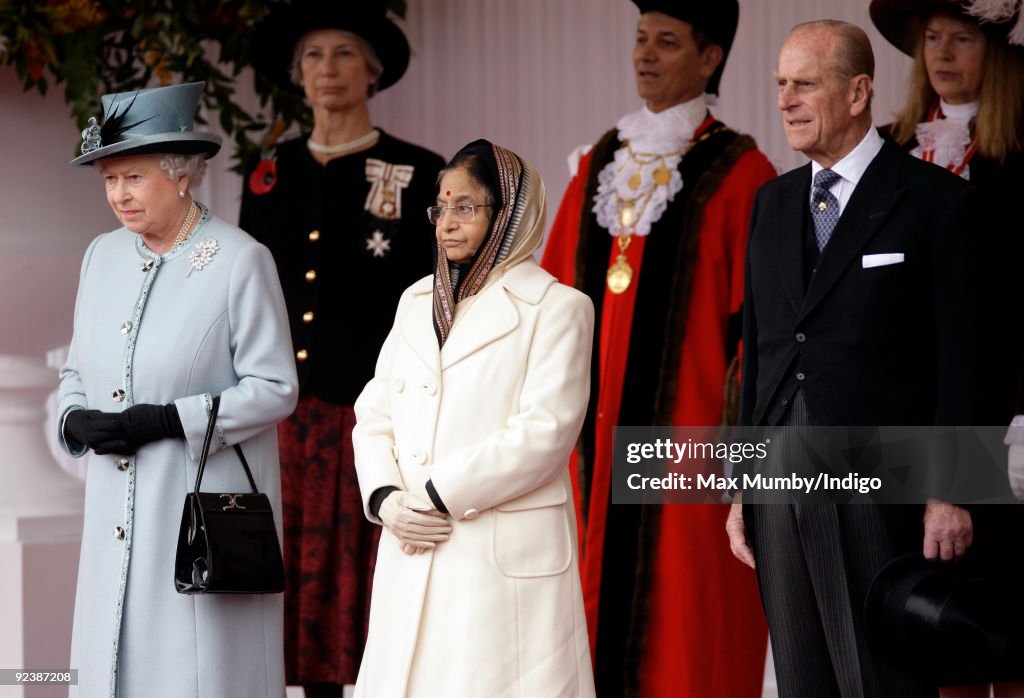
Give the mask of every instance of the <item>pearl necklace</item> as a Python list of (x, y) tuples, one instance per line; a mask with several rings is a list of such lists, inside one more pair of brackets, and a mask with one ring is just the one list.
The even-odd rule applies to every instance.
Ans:
[(189, 210), (184, 221), (175, 238), (169, 251), (176, 249), (184, 243), (188, 238), (191, 231), (191, 227), (196, 215), (197, 207), (193, 200), (189, 206)]
[(328, 146), (314, 141), (311, 136), (307, 141), (307, 145), (310, 151), (328, 155), (334, 155), (352, 152), (363, 148), (377, 142), (381, 134), (378, 129), (372, 129), (370, 132), (363, 136), (354, 140), (332, 146)]

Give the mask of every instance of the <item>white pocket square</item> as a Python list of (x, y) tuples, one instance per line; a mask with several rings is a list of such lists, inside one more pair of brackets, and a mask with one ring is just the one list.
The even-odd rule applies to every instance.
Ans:
[(863, 255), (862, 260), (862, 268), (869, 268), (896, 264), (903, 263), (905, 258), (904, 253), (884, 253), (878, 254)]

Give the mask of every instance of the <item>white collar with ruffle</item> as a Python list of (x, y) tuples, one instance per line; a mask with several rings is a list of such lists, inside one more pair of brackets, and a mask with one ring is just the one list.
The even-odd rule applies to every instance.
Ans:
[(965, 179), (970, 179), (969, 165), (963, 163), (972, 140), (970, 122), (977, 114), (979, 105), (977, 101), (959, 105), (952, 105), (940, 99), (940, 110), (945, 118), (919, 123), (914, 133), (918, 144), (910, 153), (916, 157), (921, 158), (928, 154), (932, 163), (956, 172)]
[(617, 124), (618, 136), (622, 145), (598, 175), (599, 184), (593, 209), (599, 224), (616, 237), (625, 234), (648, 235), (653, 224), (657, 222), (684, 184), (678, 170), (678, 166), (696, 131), (707, 117), (707, 104), (702, 96), (656, 113), (646, 108), (623, 116)]

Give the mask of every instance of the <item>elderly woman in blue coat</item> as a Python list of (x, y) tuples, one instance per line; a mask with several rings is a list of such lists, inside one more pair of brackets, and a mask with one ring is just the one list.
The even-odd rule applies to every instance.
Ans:
[(219, 150), (220, 138), (192, 130), (194, 112), (204, 85), (195, 83), (103, 96), (104, 120), (83, 131), (82, 154), (72, 165), (91, 165), (102, 177), (108, 202), (122, 226), (93, 240), (83, 259), (69, 358), (60, 375), (59, 436), (71, 455), (87, 455), (86, 503), (70, 665), (80, 671), (72, 696), (284, 696), (281, 596), (277, 595), (178, 595), (171, 579), (183, 498), (193, 485), (213, 397), (222, 396), (203, 487), (212, 491), (245, 491), (246, 478), (230, 445), (241, 445), (259, 487), (280, 512), (280, 482), (275, 425), (294, 409), (297, 389), (284, 304), (275, 267), (268, 250), (239, 229), (215, 217), (189, 194), (205, 171), (205, 160)]

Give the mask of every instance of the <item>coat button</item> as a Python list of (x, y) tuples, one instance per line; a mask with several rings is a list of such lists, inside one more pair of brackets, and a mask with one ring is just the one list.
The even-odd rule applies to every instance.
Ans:
[(803, 381), (806, 377), (804, 373), (802, 372), (798, 372), (795, 377), (799, 381)]
[(296, 352), (296, 358), (299, 362), (303, 362), (307, 360), (309, 354), (306, 349), (301, 349)]
[(118, 526), (113, 529), (113, 536), (118, 540), (124, 540), (126, 536), (125, 530), (122, 527)]
[(133, 326), (132, 322), (126, 321), (121, 326), (120, 330), (122, 334), (128, 334), (131, 330)]
[(303, 322), (307, 324), (312, 323), (314, 319), (314, 313), (311, 311), (307, 311), (303, 313), (302, 318)]
[(307, 282), (313, 282), (317, 279), (317, 274), (315, 270), (310, 270), (305, 273), (305, 278)]
[(434, 396), (437, 392), (437, 385), (433, 382), (429, 382), (431, 383), (424, 384), (423, 388), (425, 392), (429, 395)]
[(392, 452), (394, 460), (397, 462), (399, 458), (399, 450), (397, 446), (398, 445), (393, 445), (392, 448)]
[(795, 338), (798, 343), (804, 343), (807, 339), (805, 334), (801, 332), (802, 333), (796, 333)]
[(398, 393), (404, 392), (405, 383), (404, 379), (400, 377), (394, 379), (393, 383), (395, 391)]
[(422, 465), (426, 463), (427, 459), (427, 453), (420, 449), (416, 449), (411, 454), (413, 459), (417, 464)]
[(319, 240), (320, 236), (319, 230), (314, 230), (309, 233), (308, 237), (311, 242), (315, 242)]
[(129, 465), (129, 460), (125, 458), (121, 458), (117, 460), (116, 459), (115, 463), (117, 470), (122, 472), (128, 469)]
[(124, 390), (119, 388), (120, 389), (115, 389), (112, 393), (112, 399), (116, 402), (121, 403), (125, 398), (126, 394)]
[(474, 508), (469, 508), (464, 514), (464, 519), (468, 520), (472, 520), (476, 518), (479, 514), (478, 510)]

